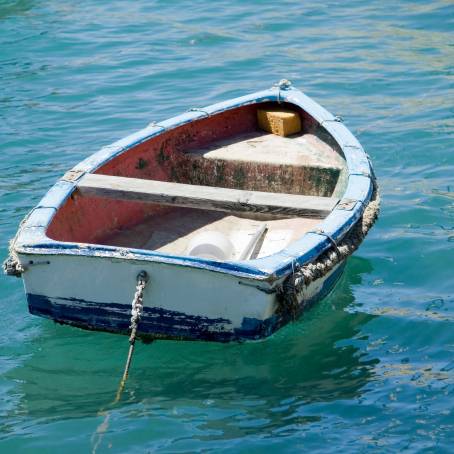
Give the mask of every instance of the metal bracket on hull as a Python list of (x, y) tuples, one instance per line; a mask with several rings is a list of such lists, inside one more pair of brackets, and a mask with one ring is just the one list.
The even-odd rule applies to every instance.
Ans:
[(61, 180), (70, 182), (74, 182), (81, 178), (85, 173), (85, 171), (81, 170), (71, 170), (67, 172), (66, 172), (61, 179)]
[(147, 128), (153, 127), (157, 127), (162, 128), (163, 132), (164, 131), (167, 129), (164, 126), (160, 125), (155, 121), (150, 122), (147, 126)]
[(354, 199), (344, 198), (345, 199), (341, 199), (335, 208), (338, 209), (342, 210), (351, 211), (356, 205), (359, 201), (360, 203), (362, 202)]
[(200, 112), (206, 115), (206, 117), (210, 117), (210, 113), (200, 108), (194, 107), (196, 108), (192, 108), (188, 109), (188, 112)]
[(322, 126), (326, 123), (332, 122), (343, 123), (344, 121), (343, 117), (339, 115), (337, 115), (332, 118), (333, 119), (327, 119), (323, 120), (320, 122), (320, 126)]

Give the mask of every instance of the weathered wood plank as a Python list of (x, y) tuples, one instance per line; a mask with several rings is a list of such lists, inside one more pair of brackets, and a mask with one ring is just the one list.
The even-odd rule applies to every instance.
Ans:
[(239, 190), (224, 188), (183, 184), (95, 174), (87, 174), (78, 181), (77, 187), (82, 196), (92, 196), (153, 203), (231, 212), (249, 212), (288, 217), (309, 217), (323, 218), (329, 214), (339, 200), (335, 198)]

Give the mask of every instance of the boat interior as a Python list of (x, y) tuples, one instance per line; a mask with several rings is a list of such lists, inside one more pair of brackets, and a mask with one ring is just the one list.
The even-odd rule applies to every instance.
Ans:
[(329, 214), (345, 191), (347, 176), (345, 159), (340, 148), (331, 136), (307, 113), (295, 105), (283, 103), (262, 103), (243, 106), (205, 117), (164, 132), (130, 148), (107, 162), (91, 174), (84, 174), (77, 183), (77, 188), (57, 212), (47, 230), (48, 237), (61, 241), (108, 245), (151, 250), (173, 255), (197, 256), (215, 260), (250, 260), (274, 254), (316, 227), (319, 222)]

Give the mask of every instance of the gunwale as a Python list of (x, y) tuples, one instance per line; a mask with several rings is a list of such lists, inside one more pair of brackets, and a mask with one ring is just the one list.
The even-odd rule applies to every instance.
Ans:
[[(364, 209), (371, 197), (373, 191), (371, 168), (368, 157), (359, 142), (353, 135), (338, 119), (310, 98), (295, 88), (273, 88), (212, 105), (201, 109), (194, 109), (159, 123), (152, 123), (145, 128), (116, 142), (103, 148), (78, 164), (53, 186), (23, 222), (14, 241), (14, 249), (16, 253), (26, 255), (53, 255), (84, 256), (139, 261), (151, 261), (205, 269), (251, 279), (268, 281), (272, 283), (286, 276), (295, 264), (302, 265), (311, 261), (332, 245), (327, 235), (339, 242), (361, 216)], [(220, 262), (194, 257), (170, 255), (148, 250), (53, 240), (46, 235), (46, 231), (56, 213), (76, 188), (78, 179), (86, 173), (92, 173), (111, 160), (133, 147), (167, 131), (199, 119), (238, 107), (272, 101), (270, 102), (286, 102), (300, 107), (310, 115), (331, 135), (341, 149), (346, 161), (348, 173), (348, 183), (341, 202), (320, 224), (323, 233), (307, 233), (283, 250), (270, 256), (253, 260)]]

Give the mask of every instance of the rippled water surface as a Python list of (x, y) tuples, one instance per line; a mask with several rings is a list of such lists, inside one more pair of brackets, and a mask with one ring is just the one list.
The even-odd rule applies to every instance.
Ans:
[[(345, 274), (333, 293), (305, 316), (264, 342), (229, 345), (165, 342), (137, 346), (133, 368), (122, 400), (111, 407), (128, 348), (126, 337), (82, 331), (28, 315), (20, 280), (0, 277), (0, 452), (89, 452), (98, 443), (96, 452), (339, 452), (452, 452), (454, 440), (454, 187), (453, 113), (454, 5), (449, 1), (298, 2), (294, 1), (204, 2), (112, 1), (0, 0), (0, 253), (3, 257), (21, 219), (61, 174), (95, 150), (146, 125), (185, 110), (255, 91), (286, 77), (332, 112), (341, 115), (372, 157), (383, 196), (381, 219), (358, 252), (349, 260)], [(103, 439), (92, 437), (109, 412)]]

